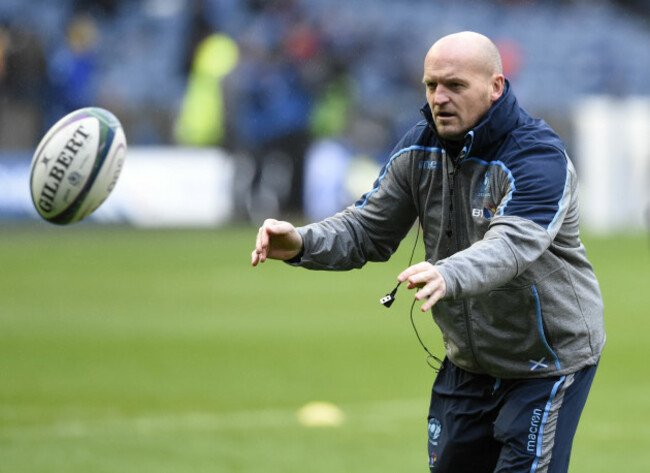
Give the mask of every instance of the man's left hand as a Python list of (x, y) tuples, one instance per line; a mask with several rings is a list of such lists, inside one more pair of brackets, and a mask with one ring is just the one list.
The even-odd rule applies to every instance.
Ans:
[(425, 300), (421, 307), (423, 313), (428, 310), (446, 294), (446, 284), (442, 276), (435, 266), (430, 263), (425, 261), (411, 266), (398, 275), (398, 282), (408, 282), (408, 289), (420, 288), (415, 295), (415, 300)]

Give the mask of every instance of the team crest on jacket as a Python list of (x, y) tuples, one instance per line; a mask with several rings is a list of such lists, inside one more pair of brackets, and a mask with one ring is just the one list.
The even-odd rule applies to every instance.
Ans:
[(488, 199), (492, 196), (491, 187), (491, 173), (488, 168), (483, 176), (482, 180), (478, 184), (478, 188), (476, 190), (474, 201), (474, 207), (472, 210), (472, 216), (476, 218), (483, 219), (490, 221), (496, 212), (496, 206)]
[(491, 195), (490, 186), (491, 188), (490, 179), (490, 172), (488, 169), (485, 174), (482, 182), (479, 188), (479, 192), (477, 194), (478, 197), (490, 197)]

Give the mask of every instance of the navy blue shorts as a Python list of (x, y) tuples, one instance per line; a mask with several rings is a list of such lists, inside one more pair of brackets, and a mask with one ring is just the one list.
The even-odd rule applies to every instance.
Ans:
[(429, 413), (428, 434), (429, 467), (432, 473), (567, 473), (573, 438), (597, 367), (590, 366), (570, 375), (549, 378), (505, 380), (470, 373), (460, 369), (446, 358), (433, 386)]

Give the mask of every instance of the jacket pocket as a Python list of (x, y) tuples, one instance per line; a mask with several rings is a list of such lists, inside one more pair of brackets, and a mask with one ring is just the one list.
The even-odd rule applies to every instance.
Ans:
[(588, 358), (593, 355), (590, 342), (590, 330), (573, 282), (567, 269), (563, 267), (553, 273), (552, 278), (546, 278), (537, 284), (536, 289), (540, 303), (542, 318), (548, 339), (552, 341), (553, 348), (561, 360), (563, 369), (569, 368), (582, 359)]
[(537, 375), (562, 369), (553, 346), (553, 342), (543, 316), (539, 292), (536, 285), (519, 286), (507, 285), (474, 298), (474, 306), (469, 315), (474, 347), (480, 365), (490, 372), (500, 374), (505, 377), (522, 376), (527, 373)]

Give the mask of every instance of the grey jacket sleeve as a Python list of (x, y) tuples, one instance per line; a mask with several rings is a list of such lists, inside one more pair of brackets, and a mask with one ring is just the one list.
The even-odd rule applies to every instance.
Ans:
[(531, 221), (518, 217), (501, 217), (492, 224), (482, 240), (475, 243), (467, 249), (435, 263), (445, 281), (447, 289), (445, 298), (458, 298), (474, 296), (502, 286), (521, 274), (548, 249), (552, 238), (543, 228)]
[[(447, 287), (446, 298), (458, 298), (474, 296), (497, 288), (519, 277), (533, 265), (534, 278), (540, 277), (553, 269), (545, 266), (552, 264), (548, 254), (553, 245), (560, 245), (568, 250), (566, 264), (580, 264), (580, 260), (585, 257), (581, 253), (581, 244), (578, 237), (578, 209), (577, 178), (572, 163), (566, 158), (566, 176), (559, 200), (552, 203), (556, 210), (549, 222), (542, 224), (524, 216), (498, 214), (492, 220), (483, 238), (473, 244), (468, 248), (440, 261), (434, 262), (445, 280)], [(527, 193), (520, 192), (518, 198), (533, 202), (538, 195), (544, 191), (532, 186)], [(510, 198), (509, 194), (504, 197), (503, 206)], [(546, 203), (537, 201), (540, 206)]]
[(372, 190), (366, 194), (354, 205), (335, 215), (320, 222), (297, 228), (304, 241), (304, 252), (300, 260), (290, 263), (296, 266), (322, 270), (346, 270), (359, 268), (369, 261), (386, 261), (395, 251), (411, 227), (416, 217), (416, 210), (413, 200), (411, 187), (408, 183), (410, 170), (408, 155), (394, 156), (382, 170)]

